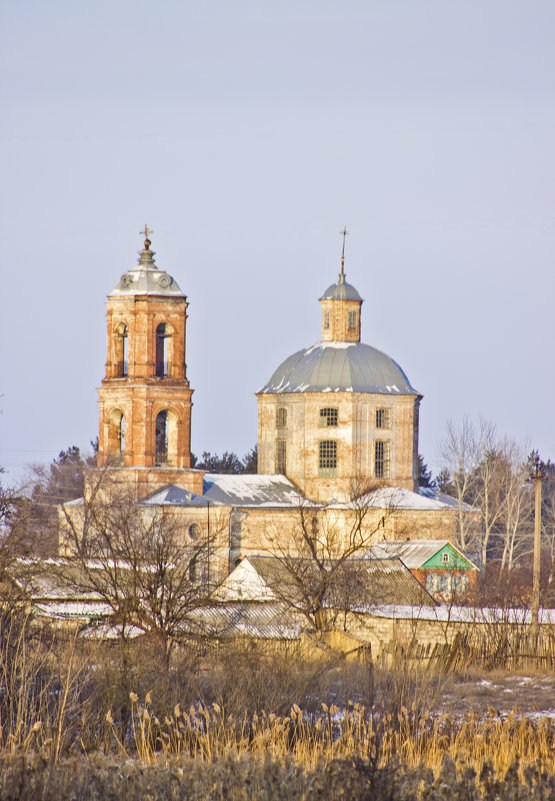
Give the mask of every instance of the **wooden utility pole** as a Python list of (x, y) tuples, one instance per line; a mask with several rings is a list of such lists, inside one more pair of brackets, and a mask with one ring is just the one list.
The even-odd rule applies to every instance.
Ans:
[(535, 517), (534, 540), (533, 577), (533, 591), (531, 617), (532, 629), (532, 635), (537, 636), (539, 629), (540, 586), (541, 526), (541, 488), (542, 472), (540, 466), (539, 460), (537, 460), (535, 466), (534, 480), (535, 482)]

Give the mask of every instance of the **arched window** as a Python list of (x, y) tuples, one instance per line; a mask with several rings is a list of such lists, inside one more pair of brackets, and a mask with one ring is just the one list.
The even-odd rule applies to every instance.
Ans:
[(176, 465), (177, 461), (178, 445), (178, 418), (175, 412), (170, 409), (166, 409), (159, 412), (156, 418), (155, 433), (155, 462), (157, 466), (168, 465)]
[(125, 451), (125, 418), (122, 413), (119, 423), (119, 430), (118, 434), (120, 446), (120, 454), (122, 458)]
[(125, 322), (120, 322), (115, 329), (115, 341), (116, 377), (124, 377), (128, 375), (128, 328)]
[(125, 418), (120, 409), (113, 409), (109, 415), (108, 436), (108, 451), (112, 460), (117, 463), (122, 463), (125, 450)]
[(167, 464), (168, 460), (168, 422), (167, 418), (168, 414), (167, 410), (160, 411), (156, 418), (155, 445), (156, 466)]
[(126, 325), (122, 334), (123, 345), (122, 350), (123, 361), (122, 368), (122, 376), (128, 376), (128, 329)]
[(157, 326), (156, 333), (156, 377), (164, 377), (169, 375), (169, 363), (168, 359), (169, 341), (171, 334), (166, 323), (161, 323)]

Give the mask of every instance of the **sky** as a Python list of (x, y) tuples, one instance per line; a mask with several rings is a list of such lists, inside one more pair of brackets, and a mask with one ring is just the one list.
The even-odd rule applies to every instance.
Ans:
[(346, 275), (362, 296), (362, 340), (392, 356), (421, 394), (420, 452), (436, 472), (447, 421), (484, 416), (501, 432), (555, 460), (555, 146), (555, 5), (552, 0), (293, 0), (205, 0), (128, 0), (0, 0), (0, 262), (0, 459), (9, 480), (18, 480), (29, 463), (47, 462), (73, 443), (85, 449), (98, 432), (97, 388), (103, 376), (106, 355), (105, 300), (123, 273), (135, 264), (145, 222), (151, 229), (158, 267), (172, 274), (188, 298), (187, 363), (193, 394), (192, 450), (245, 454), (257, 441), (256, 392), (289, 354), (320, 340), (320, 295), (338, 277), (343, 225), (347, 225)]

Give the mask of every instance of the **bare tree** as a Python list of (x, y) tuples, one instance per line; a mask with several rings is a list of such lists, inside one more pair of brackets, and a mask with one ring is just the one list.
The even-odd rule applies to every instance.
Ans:
[(470, 504), (474, 496), (473, 484), (480, 453), (480, 443), (470, 418), (464, 417), (459, 428), (450, 419), (447, 423), (446, 436), (441, 448), (441, 455), (444, 463), (442, 472), (445, 477), (447, 472), (450, 478), (449, 488), (458, 502), (457, 511), (457, 543), (464, 552), (473, 546), (476, 534), (476, 515)]
[(387, 508), (381, 508), (378, 516), (369, 513), (379, 505), (374, 502), (384, 490), (380, 485), (359, 485), (351, 489), (351, 500), (343, 509), (311, 503), (299, 507), (295, 523), (286, 531), (269, 532), (267, 553), (273, 557), (274, 566), (269, 570), (268, 577), (274, 594), (290, 608), (304, 617), (312, 629), (323, 631), (333, 622), (332, 618), (339, 610), (345, 611), (368, 600), (367, 592), (369, 587), (368, 566), (364, 560), (358, 559), (373, 542), (374, 535), (393, 511), (391, 492), (385, 491)]
[(180, 640), (200, 635), (202, 627), (196, 611), (210, 604), (210, 587), (207, 580), (207, 566), (218, 532), (213, 528), (209, 542), (207, 537), (192, 538), (185, 534), (183, 522), (171, 510), (139, 504), (131, 494), (117, 489), (97, 486), (92, 496), (75, 506), (62, 506), (66, 541), (71, 542), (80, 570), (76, 581), (81, 588), (93, 593), (111, 609), (110, 619), (117, 625), (123, 640), (134, 630), (139, 630), (158, 646), (168, 669), (175, 644)]
[(531, 529), (531, 519), (533, 507), (533, 497), (532, 488), (529, 480), (529, 470), (528, 463), (522, 450), (516, 443), (505, 439), (504, 446), (504, 464), (503, 491), (505, 498), (505, 505), (502, 521), (503, 550), (501, 562), (501, 570), (512, 571), (516, 559), (521, 552), (528, 538), (528, 534)]

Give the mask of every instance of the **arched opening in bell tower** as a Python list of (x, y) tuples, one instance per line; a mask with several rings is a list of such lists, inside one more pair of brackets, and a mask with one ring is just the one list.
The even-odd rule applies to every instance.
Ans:
[(115, 345), (116, 377), (126, 377), (128, 374), (128, 328), (125, 322), (120, 322), (115, 329)]
[(177, 464), (178, 438), (178, 418), (175, 412), (170, 409), (164, 409), (158, 413), (156, 418), (155, 433), (155, 460), (156, 466), (171, 466)]
[(165, 323), (160, 323), (156, 329), (156, 377), (164, 377), (168, 376), (170, 372), (169, 351), (169, 347), (171, 334), (171, 330), (169, 325)]
[(117, 464), (123, 463), (125, 448), (125, 417), (120, 409), (113, 409), (109, 415), (108, 432), (108, 451), (110, 455), (110, 459)]

